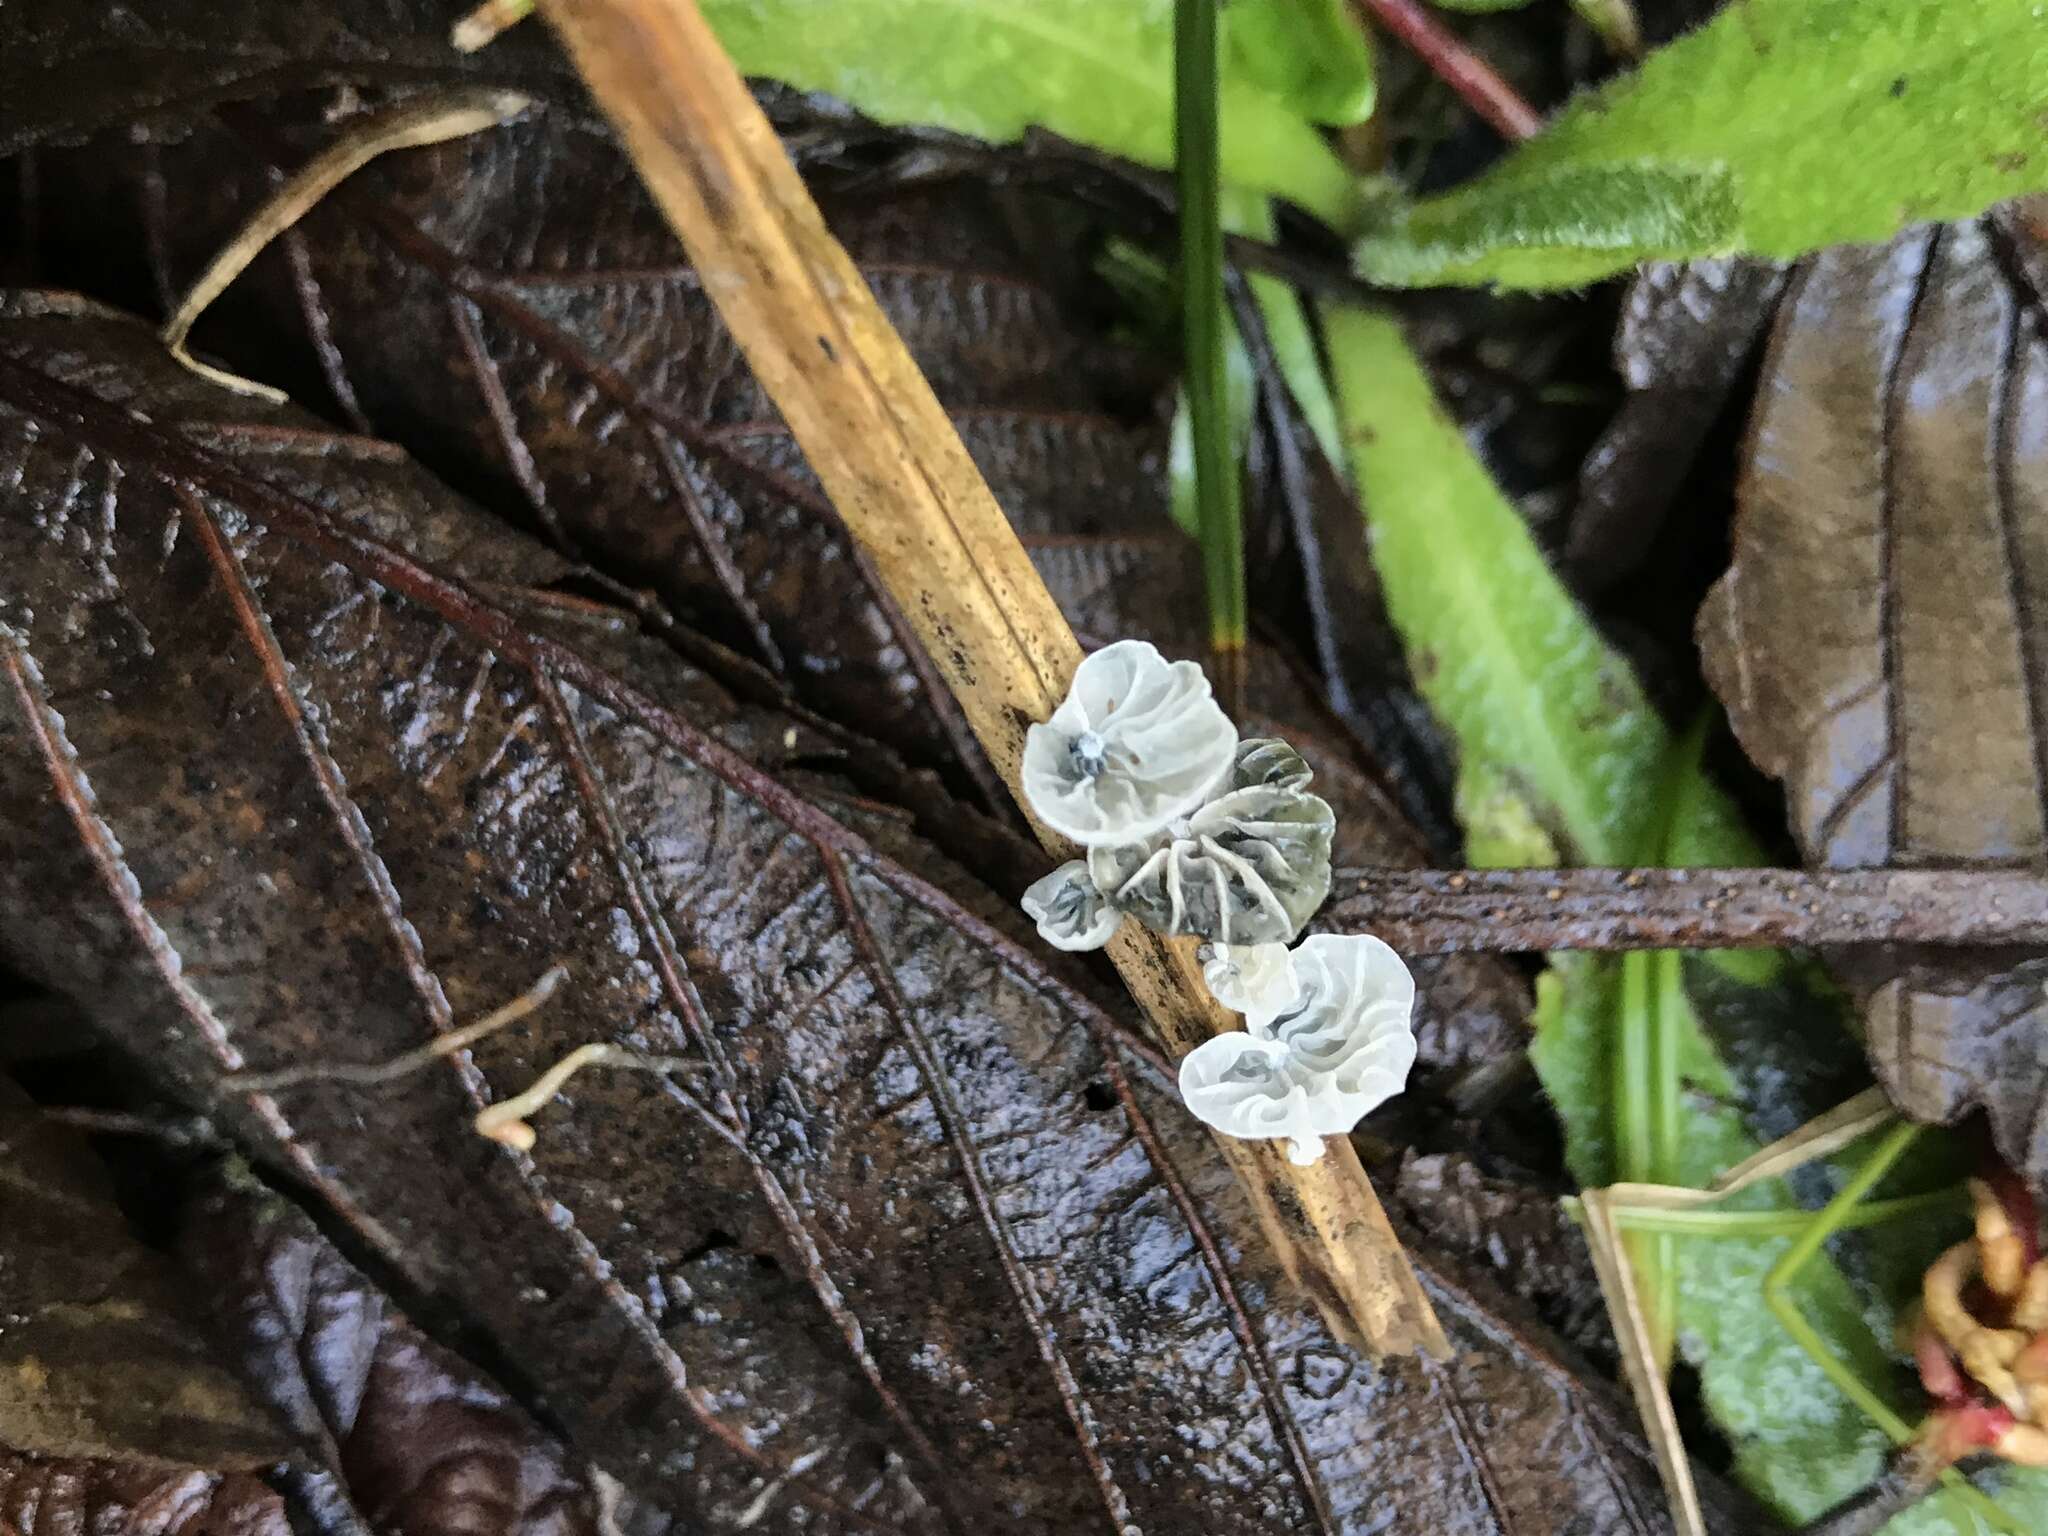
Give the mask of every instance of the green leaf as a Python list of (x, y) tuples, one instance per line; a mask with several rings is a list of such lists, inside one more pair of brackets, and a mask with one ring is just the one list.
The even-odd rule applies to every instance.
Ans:
[(1356, 267), (1367, 280), (1393, 287), (1488, 284), (1535, 289), (1580, 286), (1644, 259), (1674, 259), (1733, 250), (1740, 246), (1739, 209), (1734, 181), (1723, 168), (1685, 168), (1647, 160), (1629, 164), (1556, 166), (1530, 172), (1507, 198), (1460, 194), (1395, 213), (1383, 232), (1369, 233), (1356, 249)]
[(1553, 575), (1523, 521), (1467, 447), (1392, 318), (1330, 305), (1322, 310), (1341, 419), (1355, 482), (1371, 521), (1373, 554), (1393, 621), (1403, 637), (1420, 691), (1460, 744), (1460, 803), (1493, 805), (1510, 792), (1523, 802), (1517, 821), (1531, 823), (1574, 863), (1626, 865), (1644, 841), (1658, 771), (1671, 741), (1633, 674), (1609, 649)]
[(1999, 200), (2048, 187), (2048, 151), (2040, 120), (2048, 71), (2048, 31), (2033, 0), (1747, 0), (1648, 57), (1639, 70), (1575, 100), (1555, 123), (1472, 184), (1422, 202), (1363, 241), (1357, 256), (1364, 275), (1388, 284), (1481, 283), (1536, 289), (1580, 284), (1647, 259), (1745, 252), (1787, 259), (1828, 244), (1882, 241), (1910, 222), (1971, 216)]
[[(1456, 738), (1462, 760), (1459, 800), (1475, 861), (1548, 860), (1560, 846), (1581, 862), (1661, 865), (1760, 863), (1759, 849), (1700, 767), (1701, 730), (1677, 745), (1646, 704), (1639, 684), (1554, 577), (1523, 522), (1461, 439), (1393, 320), (1332, 306), (1323, 311), (1339, 411), (1388, 604), (1425, 697)], [(1614, 958), (1560, 954), (1540, 979), (1532, 1060), (1565, 1128), (1567, 1165), (1582, 1188), (1633, 1178), (1699, 1186), (1757, 1149), (1741, 1111), (1739, 1086), (1702, 1026), (1696, 1000), (1712, 988), (1718, 1018), (1735, 1008), (1836, 1028), (1840, 1003), (1799, 966), (1747, 957), (1736, 971), (1667, 952)], [(1737, 1478), (1789, 1520), (1807, 1520), (1867, 1483), (1882, 1464), (1886, 1436), (1835, 1388), (1768, 1310), (1761, 1285), (1790, 1238), (1629, 1233), (1626, 1244), (1652, 1314), (1699, 1373), (1706, 1411), (1732, 1444)], [(1821, 1338), (1883, 1397), (1902, 1379), (1884, 1344), (1895, 1321), (1880, 1299), (1862, 1297), (1824, 1254), (1802, 1271), (1793, 1295)], [(1911, 1278), (1966, 1226), (1955, 1213), (1895, 1221), (1881, 1233), (1891, 1298), (1911, 1304)], [(1894, 1536), (1980, 1530), (1955, 1494), (1938, 1492)], [(2042, 1522), (2048, 1479), (2015, 1478), (2002, 1500), (2018, 1519)], [(1729, 1201), (1729, 1209), (1795, 1209), (1793, 1194), (1778, 1180)]]
[[(1635, 952), (1617, 959), (1576, 954), (1556, 956), (1539, 985), (1538, 1031), (1530, 1055), (1567, 1131), (1567, 1163), (1582, 1188), (1643, 1175), (1627, 1144), (1627, 1128), (1675, 1106), (1680, 1117), (1675, 1157), (1649, 1168), (1654, 1180), (1697, 1187), (1758, 1149), (1732, 1099), (1737, 1087), (1701, 1028), (1688, 985), (1694, 963), (1675, 954)], [(1866, 1484), (1880, 1470), (1887, 1440), (1833, 1385), (1785, 1332), (1765, 1304), (1762, 1282), (1790, 1239), (1628, 1234), (1627, 1246), (1645, 1296), (1662, 1299), (1679, 1354), (1697, 1368), (1706, 1411), (1732, 1446), (1737, 1479), (1789, 1521), (1808, 1520)], [(1883, 1396), (1890, 1396), (1898, 1372), (1866, 1318), (1863, 1300), (1833, 1264), (1822, 1257), (1803, 1270), (1793, 1291), (1800, 1307), (1827, 1344)], [(1663, 1035), (1679, 1061), (1685, 1091), (1673, 1106), (1619, 1102), (1616, 1064)], [(1887, 1226), (1878, 1241), (1916, 1248), (1922, 1265), (1967, 1229), (1963, 1216)], [(1798, 1203), (1780, 1180), (1737, 1195), (1718, 1210), (1786, 1209)], [(1646, 862), (1665, 862), (1646, 848)]]
[[(1034, 126), (1158, 168), (1173, 164), (1173, 0), (789, 0), (705, 0), (706, 15), (742, 72), (837, 95), (883, 122), (932, 124), (998, 143), (1012, 142)], [(1287, 199), (1339, 229), (1349, 228), (1358, 209), (1354, 180), (1301, 107), (1262, 85), (1235, 49), (1222, 63), (1222, 177), (1230, 185)]]
[(1340, 127), (1360, 123), (1371, 115), (1375, 96), (1375, 76), (1369, 38), (1345, 0), (1231, 0), (1224, 17), (1228, 44), (1248, 78), (1314, 122)]

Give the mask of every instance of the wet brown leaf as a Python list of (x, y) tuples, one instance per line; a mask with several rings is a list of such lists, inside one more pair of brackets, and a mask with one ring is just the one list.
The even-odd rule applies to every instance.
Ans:
[(1627, 398), (1585, 461), (1565, 552), (1579, 580), (1605, 587), (1641, 566), (1677, 496), (1694, 474), (1702, 446), (1726, 408), (1732, 393), (1753, 362), (1785, 286), (1786, 267), (1761, 261), (1727, 258), (1679, 264), (1653, 263), (1630, 284), (1614, 344), (1615, 365), (1628, 391)]
[[(1784, 783), (1794, 832), (1808, 862), (1820, 866), (2039, 867), (2048, 849), (2043, 758), (2042, 590), (2048, 575), (2048, 355), (2035, 294), (2021, 278), (2034, 240), (2016, 215), (1918, 231), (1882, 248), (1835, 250), (1811, 260), (1792, 281), (1772, 337), (1743, 470), (1734, 562), (1702, 612), (1699, 631), (1710, 679), (1751, 757)], [(2048, 1062), (2038, 1050), (2048, 961), (2027, 953), (1972, 958), (1900, 952), (1866, 968), (1870, 1056), (1889, 1092), (1915, 1117), (1943, 1122), (1984, 1106), (2002, 1153), (2038, 1181), (2048, 1179)]]
[[(1104, 1052), (1117, 1030), (1022, 933), (1012, 908), (922, 847), (898, 819), (821, 786), (807, 800), (772, 774), (787, 718), (744, 709), (605, 611), (533, 592), (560, 564), (465, 508), (390, 450), (197, 386), (135, 324), (74, 301), (22, 296), (0, 310), (0, 475), (13, 487), (0, 520), (0, 944), (8, 961), (67, 990), (160, 1075), (319, 1198), (409, 1293), (441, 1300), (521, 1374), (521, 1394), (632, 1490), (708, 1530), (1475, 1532), (1664, 1530), (1650, 1465), (1625, 1416), (1483, 1293), (1430, 1270), (1459, 1358), (1373, 1367), (1330, 1338), (1309, 1306), (1278, 1288), (1229, 1171), (1164, 1090)], [(545, 1010), (445, 1067), (369, 1091), (328, 1081), (266, 1095), (223, 1091), (226, 1068), (386, 1059), (504, 1000), (554, 962), (573, 979)], [(700, 1058), (690, 1083), (622, 1074), (579, 1079), (527, 1158), (472, 1134), (473, 1111), (593, 1037)]]
[(1425, 1226), (1435, 1240), (1471, 1267), (1493, 1271), (1497, 1284), (1510, 1287), (1553, 1320), (1566, 1339), (1614, 1368), (1614, 1343), (1587, 1243), (1555, 1193), (1485, 1173), (1469, 1159), (1452, 1153), (1404, 1157), (1393, 1186), (1392, 1201), (1410, 1220)]
[(139, 1474), (167, 1468), (242, 1471), (277, 1461), (289, 1451), (289, 1441), (263, 1406), (219, 1359), (170, 1266), (133, 1236), (113, 1197), (108, 1179), (83, 1139), (47, 1121), (13, 1082), (0, 1077), (0, 1330), (0, 1444), (18, 1454), (75, 1459), (118, 1459)]
[[(253, 271), (249, 291), (211, 334), (238, 365), (330, 389), (338, 410), (399, 440), (447, 477), (522, 515), (613, 576), (646, 587), (777, 674), (798, 698), (927, 762), (981, 763), (956, 709), (845, 532), (607, 133), (560, 107), (537, 120), (366, 170)], [(1086, 644), (1141, 635), (1182, 656), (1206, 649), (1199, 556), (1167, 514), (1157, 374), (1099, 336), (1034, 262), (986, 193), (956, 185), (938, 191), (862, 190), (826, 205)], [(166, 288), (187, 280), (262, 181), (263, 146), (298, 136), (248, 118), (241, 134), (213, 127), (143, 170), (131, 155), (61, 162), (86, 177), (112, 177), (107, 200), (139, 211)], [(1260, 645), (1252, 669), (1256, 724), (1301, 744), (1340, 816), (1340, 864), (1418, 866), (1425, 846), (1360, 763), (1359, 748), (1279, 650)], [(1499, 961), (1428, 961), (1424, 1064), (1463, 1067), (1521, 1050), (1527, 988)], [(149, 224), (145, 177), (162, 176), (169, 222)], [(305, 345), (280, 353), (276, 337), (297, 333)]]
[(106, 127), (139, 123), (170, 128), (211, 104), (332, 80), (366, 83), (451, 79), (488, 72), (494, 80), (563, 83), (567, 68), (534, 28), (509, 33), (484, 57), (464, 57), (447, 45), (454, 8), (395, 0), (374, 7), (322, 0), (282, 8), (257, 0), (187, 0), (137, 7), (69, 0), (11, 0), (0, 27), (0, 155), (43, 143), (74, 141)]

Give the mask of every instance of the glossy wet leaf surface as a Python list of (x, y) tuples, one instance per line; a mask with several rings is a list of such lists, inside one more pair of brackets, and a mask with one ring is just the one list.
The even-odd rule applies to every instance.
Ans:
[[(308, 1215), (262, 1184), (250, 1170), (228, 1159), (201, 1181), (179, 1223), (176, 1251), (187, 1280), (207, 1301), (217, 1336), (298, 1443), (298, 1465), (282, 1479), (302, 1508), (331, 1531), (347, 1518), (404, 1536), (596, 1536), (601, 1500), (587, 1471), (486, 1373), (428, 1337), (323, 1235)], [(624, 1529), (639, 1531), (636, 1507), (610, 1511)]]
[[(139, 326), (72, 301), (12, 299), (0, 343), (0, 424), (9, 479), (0, 765), (8, 960), (49, 978), (342, 1221), (382, 1269), (450, 1305), (518, 1369), (525, 1394), (631, 1490), (708, 1529), (735, 1528), (768, 1488), (760, 1529), (1353, 1531), (1659, 1530), (1653, 1474), (1621, 1411), (1450, 1272), (1430, 1268), (1459, 1358), (1366, 1367), (1274, 1284), (1228, 1173), (1169, 1099), (1114, 1054), (1117, 1026), (1045, 959), (1009, 907), (920, 845), (898, 818), (815, 778), (802, 793), (772, 771), (805, 734), (789, 719), (742, 706), (606, 609), (542, 592), (562, 563), (484, 521), (388, 448), (215, 394), (175, 371)], [(498, 1003), (555, 962), (573, 979), (542, 1013), (462, 1060), (371, 1091), (334, 1082), (239, 1096), (222, 1090), (225, 1068), (384, 1059)], [(696, 1056), (692, 1081), (591, 1077), (545, 1114), (530, 1162), (471, 1133), (474, 1109), (592, 1037)]]
[[(429, 464), (623, 581), (641, 583), (764, 668), (796, 698), (925, 762), (978, 766), (981, 754), (740, 359), (627, 166), (601, 133), (558, 105), (536, 120), (366, 170), (253, 270), (212, 331), (236, 366), (291, 382), (335, 412), (399, 440)], [(1207, 645), (1198, 550), (1174, 528), (1167, 506), (1161, 375), (1127, 348), (1107, 343), (990, 198), (957, 183), (934, 191), (847, 192), (826, 209), (942, 399), (1083, 643), (1148, 638), (1172, 657), (1202, 657)], [(107, 281), (173, 290), (192, 276), (257, 185), (266, 129), (210, 126), (145, 162), (110, 146), (48, 160), (50, 171), (97, 186), (133, 235), (131, 258), (158, 252), (155, 271)], [(1338, 815), (1337, 866), (1418, 865), (1426, 850), (1285, 652), (1255, 641), (1246, 733), (1278, 733), (1301, 746)], [(1493, 960), (1424, 962), (1424, 1064), (1472, 1065), (1516, 1048), (1526, 985)], [(48, 245), (90, 262), (64, 204), (46, 204)], [(154, 217), (144, 173), (162, 175), (170, 222)], [(1018, 870), (1015, 895), (1044, 870)], [(990, 804), (1008, 798), (981, 777)]]

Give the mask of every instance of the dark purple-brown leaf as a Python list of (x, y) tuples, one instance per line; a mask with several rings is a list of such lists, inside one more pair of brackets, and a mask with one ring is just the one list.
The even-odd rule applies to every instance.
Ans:
[(409, 82), (458, 79), (487, 70), (493, 79), (562, 83), (567, 68), (536, 28), (513, 33), (483, 58), (466, 58), (448, 46), (448, 29), (460, 9), (394, 0), (374, 7), (317, 1), (282, 8), (257, 0), (180, 0), (176, 3), (129, 6), (95, 0), (11, 0), (0, 24), (0, 154), (46, 143), (73, 141), (110, 126), (172, 128), (213, 103), (335, 80)]
[[(897, 817), (819, 781), (803, 796), (774, 772), (781, 753), (807, 750), (789, 717), (743, 708), (609, 610), (546, 592), (561, 563), (466, 508), (391, 449), (205, 388), (173, 366), (144, 327), (77, 300), (24, 294), (0, 318), (0, 906), (5, 960), (71, 993), (160, 1077), (328, 1207), (408, 1294), (434, 1298), (518, 1372), (520, 1398), (635, 1494), (703, 1530), (1640, 1533), (1664, 1530), (1649, 1460), (1620, 1412), (1525, 1329), (1421, 1253), (1459, 1357), (1373, 1366), (1341, 1346), (1273, 1273), (1228, 1170), (1166, 1092), (1108, 1048), (1124, 1025), (1091, 1004), (999, 898), (935, 856)], [(502, 1002), (555, 963), (571, 977), (547, 1008), (449, 1063), (374, 1089), (330, 1080), (259, 1094), (222, 1083), (229, 1070), (386, 1060)], [(694, 1076), (588, 1075), (543, 1116), (530, 1158), (474, 1135), (474, 1111), (593, 1038), (694, 1057)]]
[[(1734, 561), (1701, 614), (1700, 635), (1710, 678), (1750, 756), (1785, 784), (1793, 831), (1809, 864), (1830, 867), (2039, 867), (2048, 851), (2042, 648), (2048, 636), (2048, 352), (2035, 293), (2020, 278), (2034, 242), (2018, 219), (2004, 213), (1979, 222), (1917, 230), (1882, 248), (1834, 250), (1813, 259), (1794, 278), (1772, 336), (1743, 469)], [(2048, 962), (2028, 953), (1976, 957), (1899, 952), (1863, 967), (1872, 1062), (1891, 1094), (1917, 1118), (1946, 1121), (1982, 1105), (2004, 1155), (2039, 1179), (2048, 1178), (2048, 1058), (2039, 1050)]]
[(308, 1217), (246, 1174), (230, 1169), (212, 1182), (181, 1223), (178, 1250), (224, 1337), (233, 1343), (245, 1377), (291, 1428), (305, 1457), (329, 1473), (329, 1487), (341, 1489), (364, 1529), (406, 1536), (597, 1536), (599, 1504), (584, 1475), (508, 1394), (469, 1363), (429, 1339), (319, 1232)]
[(1650, 265), (1629, 287), (1614, 345), (1615, 362), (1629, 395), (1584, 462), (1566, 552), (1577, 576), (1595, 585), (1607, 585), (1642, 565), (1672, 504), (1696, 469), (1700, 451), (1760, 346), (1786, 282), (1785, 267), (1737, 257)]
[(163, 1467), (139, 1462), (84, 1459), (46, 1459), (0, 1448), (0, 1528), (17, 1536), (79, 1536), (83, 1533), (118, 1532), (122, 1536), (291, 1536), (292, 1529), (282, 1498), (255, 1475)]

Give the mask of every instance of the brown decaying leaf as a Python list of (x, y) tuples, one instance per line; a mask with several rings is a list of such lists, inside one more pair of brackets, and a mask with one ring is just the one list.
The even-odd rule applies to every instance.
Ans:
[(1615, 365), (1630, 393), (1585, 460), (1565, 551), (1577, 579), (1596, 586), (1610, 585), (1640, 567), (1680, 491), (1693, 473), (1703, 444), (1756, 355), (1786, 283), (1786, 267), (1737, 257), (1678, 264), (1653, 263), (1629, 286), (1614, 344)]
[[(325, 1201), (411, 1290), (445, 1299), (517, 1365), (535, 1402), (632, 1490), (711, 1530), (758, 1511), (762, 1529), (1513, 1532), (1663, 1530), (1647, 1456), (1619, 1413), (1480, 1294), (1431, 1272), (1458, 1360), (1368, 1367), (1272, 1277), (1234, 1180), (1166, 1093), (1103, 1051), (1116, 1030), (1025, 937), (1013, 911), (859, 801), (802, 800), (765, 768), (787, 725), (730, 699), (604, 612), (520, 590), (561, 565), (466, 509), (388, 449), (204, 389), (169, 363), (143, 327), (74, 301), (22, 296), (0, 322), (0, 472), (13, 487), (0, 529), (6, 691), (0, 699), (0, 894), (6, 959), (65, 988), (187, 1096), (208, 1103), (225, 1068), (385, 1059), (491, 1007), (556, 961), (574, 978), (547, 1010), (446, 1068), (368, 1093), (331, 1084), (216, 1103), (220, 1120)], [(632, 1075), (580, 1080), (528, 1159), (470, 1134), (474, 1109), (592, 1037), (703, 1057), (704, 1091)]]
[(598, 1502), (583, 1474), (569, 1467), (563, 1450), (506, 1393), (467, 1362), (428, 1339), (292, 1205), (230, 1163), (211, 1181), (181, 1221), (177, 1251), (225, 1338), (234, 1341), (245, 1378), (256, 1386), (357, 1513), (362, 1528), (408, 1536), (597, 1536)]
[[(367, 170), (315, 212), (226, 304), (249, 323), (213, 336), (239, 367), (307, 377), (316, 358), (343, 413), (391, 434), (459, 483), (481, 487), (620, 579), (647, 585), (778, 672), (804, 700), (928, 760), (981, 762), (945, 690), (929, 675), (772, 408), (756, 386), (629, 168), (600, 130), (558, 107), (536, 120)], [(844, 197), (827, 211), (940, 396), (1084, 643), (1141, 635), (1177, 655), (1202, 655), (1206, 639), (1199, 556), (1164, 508), (1163, 422), (1149, 412), (1146, 370), (1075, 323), (1071, 305), (1035, 273), (985, 192), (962, 186)], [(175, 291), (265, 184), (253, 139), (296, 135), (209, 127), (152, 159), (163, 197), (152, 201), (131, 153), (60, 162), (67, 173), (111, 180), (106, 201), (137, 211), (137, 249), (159, 252), (158, 285)], [(1361, 867), (1421, 865), (1427, 850), (1357, 760), (1357, 748), (1277, 649), (1254, 646), (1251, 729), (1276, 731), (1301, 745), (1339, 815), (1338, 861)], [(1463, 1067), (1521, 1049), (1527, 1003), (1521, 979), (1491, 959), (1424, 963), (1423, 1062)], [(279, 359), (275, 337), (303, 333), (311, 356)]]
[(79, 1536), (83, 1533), (118, 1532), (122, 1536), (291, 1536), (292, 1529), (282, 1498), (255, 1475), (157, 1467), (145, 1463), (86, 1459), (43, 1459), (0, 1448), (0, 1528), (17, 1536)]
[[(1784, 780), (1794, 833), (1808, 862), (1824, 866), (2039, 867), (2047, 853), (2042, 585), (2048, 581), (2048, 354), (2038, 297), (2021, 276), (2035, 239), (2010, 212), (1979, 222), (1917, 230), (1882, 248), (1836, 250), (1812, 259), (1793, 280), (1772, 336), (1743, 467), (1734, 559), (1699, 618), (1708, 675), (1746, 749), (1764, 770)], [(1868, 1047), (1880, 1078), (1900, 1105), (1919, 1119), (1949, 1121), (1977, 1104), (1986, 1109), (2001, 1152), (2038, 1182), (2048, 1178), (2048, 1061), (2039, 1050), (2048, 962), (2032, 951), (1966, 957), (1900, 950), (1858, 970), (1867, 990)]]
[(44, 1120), (20, 1088), (0, 1077), (0, 1408), (0, 1444), (16, 1453), (75, 1459), (115, 1459), (135, 1468), (245, 1471), (286, 1456), (291, 1443), (264, 1407), (218, 1357), (169, 1265), (132, 1235), (97, 1161), (82, 1138)]

